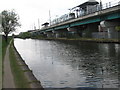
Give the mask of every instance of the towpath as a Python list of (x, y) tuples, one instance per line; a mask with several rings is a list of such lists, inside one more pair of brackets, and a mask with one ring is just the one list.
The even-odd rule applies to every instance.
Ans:
[(3, 88), (15, 88), (15, 85), (13, 75), (11, 69), (9, 55), (9, 50), (10, 44), (9, 44), (6, 50), (6, 53), (4, 59), (4, 64), (3, 62), (4, 66), (3, 71), (4, 71), (3, 78)]

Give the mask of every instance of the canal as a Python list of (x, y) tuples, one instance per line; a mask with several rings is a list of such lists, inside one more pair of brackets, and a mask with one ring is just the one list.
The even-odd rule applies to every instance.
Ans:
[(83, 87), (102, 88), (116, 88), (120, 87), (120, 76), (119, 78), (120, 70), (120, 65), (119, 61), (120, 55), (120, 44), (116, 44), (98, 43), (82, 42), (78, 41), (74, 41), (50, 40), (45, 40), (25, 39), (20, 39), (16, 38), (14, 41), (15, 46), (18, 51), (29, 67), (33, 72), (36, 78), (41, 81), (42, 86), (45, 88), (79, 88)]

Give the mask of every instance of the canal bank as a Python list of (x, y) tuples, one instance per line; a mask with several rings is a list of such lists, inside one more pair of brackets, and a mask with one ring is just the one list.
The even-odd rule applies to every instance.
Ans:
[(106, 39), (102, 38), (104, 39), (91, 38), (31, 38), (33, 39), (46, 40), (63, 40), (76, 41), (86, 42), (90, 42), (103, 43), (116, 43), (120, 44), (120, 39)]
[(15, 85), (16, 83), (16, 88), (39, 88), (41, 90), (44, 88), (42, 87), (40, 81), (38, 81), (32, 72), (29, 68), (27, 64), (25, 62), (21, 57), (17, 50), (16, 49), (13, 42), (10, 44), (10, 63), (12, 71), (14, 77)]
[[(119, 37), (117, 38), (107, 38), (103, 37), (99, 38), (95, 37), (81, 37), (77, 36), (73, 37), (71, 35), (68, 37), (57, 37), (51, 36), (53, 37), (49, 37), (42, 35), (33, 35), (29, 32), (26, 32), (22, 33), (18, 35), (15, 36), (15, 38), (28, 39), (33, 39), (46, 40), (69, 40), (73, 41), (76, 40), (74, 41), (78, 40), (76, 41), (90, 42), (104, 43), (120, 43), (120, 38)], [(120, 36), (118, 34), (115, 35)]]
[(119, 45), (120, 41), (120, 38), (115, 39), (101, 38), (66, 38), (68, 37), (60, 38), (54, 38), (56, 37), (49, 38), (41, 36), (33, 36), (29, 34), (28, 33), (28, 32), (25, 32), (25, 34), (27, 33), (27, 35), (21, 34), (23, 35), (14, 36), (16, 37), (14, 38), (28, 39), (32, 39), (45, 40), (64, 40), (77, 41), (87, 42), (91, 42), (104, 43), (118, 43)]

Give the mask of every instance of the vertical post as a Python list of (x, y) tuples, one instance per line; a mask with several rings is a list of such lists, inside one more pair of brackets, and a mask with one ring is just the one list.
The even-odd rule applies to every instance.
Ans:
[(108, 3), (106, 3), (106, 8), (108, 8)]
[(38, 18), (38, 27), (40, 31), (40, 22)]
[(58, 15), (56, 15), (56, 24), (58, 24)]
[(100, 10), (102, 10), (102, 1), (100, 0)]
[(49, 9), (49, 17), (50, 27), (51, 25), (51, 13)]
[(36, 27), (34, 22), (34, 30), (36, 30)]
[(109, 2), (109, 7), (111, 7), (111, 2)]
[(32, 28), (34, 31), (34, 25), (33, 23)]
[(72, 9), (68, 9), (69, 11), (70, 14)]
[(78, 11), (80, 10), (76, 9), (76, 14), (78, 19)]

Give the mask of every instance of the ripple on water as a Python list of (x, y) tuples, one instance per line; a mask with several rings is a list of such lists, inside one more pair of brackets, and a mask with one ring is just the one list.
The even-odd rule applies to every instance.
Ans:
[(69, 41), (51, 41), (26, 39), (26, 40), (19, 39), (15, 39), (15, 46), (19, 52), (22, 57), (29, 66), (33, 71), (33, 72), (39, 81), (40, 80), (44, 88), (45, 87), (50, 87), (48, 88), (55, 87), (71, 87), (69, 88), (76, 87), (95, 87), (99, 88), (104, 87), (118, 87), (119, 83), (118, 82), (118, 76), (119, 72), (118, 67), (118, 56), (120, 56), (120, 52), (119, 51), (120, 45), (110, 44), (89, 43)]

